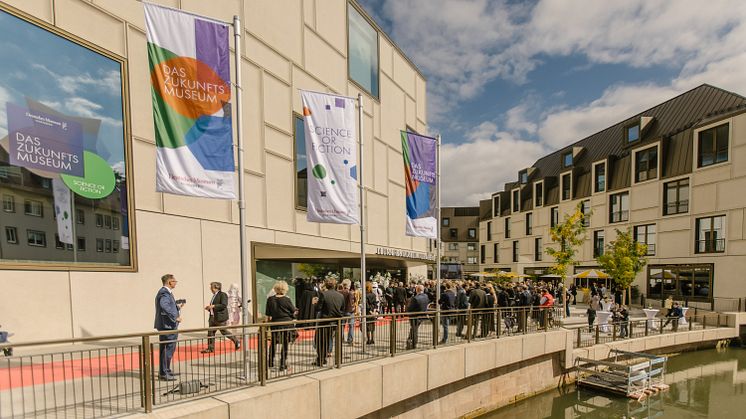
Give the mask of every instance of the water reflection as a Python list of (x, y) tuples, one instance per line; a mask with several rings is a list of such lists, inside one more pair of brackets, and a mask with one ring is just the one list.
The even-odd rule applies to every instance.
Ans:
[(637, 419), (650, 418), (737, 418), (746, 417), (746, 349), (731, 348), (724, 351), (709, 350), (686, 353), (674, 356), (669, 359), (665, 382), (670, 385), (670, 390), (640, 402), (585, 389), (576, 389), (572, 386), (562, 390), (551, 391), (490, 413), (481, 418), (488, 419), (518, 418), (522, 419), (541, 418), (562, 418), (567, 419), (584, 418), (633, 418)]

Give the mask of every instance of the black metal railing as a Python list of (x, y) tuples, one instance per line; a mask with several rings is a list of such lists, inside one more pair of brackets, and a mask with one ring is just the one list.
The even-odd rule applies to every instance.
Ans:
[[(208, 332), (216, 332), (227, 327), (180, 330), (176, 341), (160, 341), (161, 337), (173, 332), (161, 332), (0, 345), (0, 349), (13, 347), (16, 355), (0, 359), (0, 417), (57, 416), (83, 418), (103, 417), (141, 411), (149, 412), (157, 406), (247, 386), (262, 385), (277, 380), (331, 368), (443, 346), (520, 334), (540, 333), (561, 327), (562, 307), (511, 307), (413, 313), (395, 313), (365, 316), (343, 318), (261, 323), (228, 327), (229, 336), (208, 337)], [(176, 343), (170, 373), (162, 376), (159, 369), (162, 344)], [(362, 334), (361, 323), (364, 319), (367, 333)]]
[(725, 251), (725, 239), (706, 239), (704, 240), (696, 240), (695, 245), (696, 253), (720, 253)]

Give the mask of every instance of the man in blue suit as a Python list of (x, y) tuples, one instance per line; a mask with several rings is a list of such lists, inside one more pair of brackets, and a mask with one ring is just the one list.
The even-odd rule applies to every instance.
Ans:
[[(155, 299), (155, 322), (154, 327), (159, 331), (167, 331), (171, 330), (176, 331), (181, 320), (179, 312), (182, 304), (177, 304), (172, 292), (178, 282), (172, 274), (164, 274), (161, 279), (163, 286), (158, 292)], [(159, 348), (159, 379), (167, 381), (175, 381), (174, 373), (171, 370), (171, 361), (176, 348), (177, 333), (165, 334), (159, 336), (160, 343)]]

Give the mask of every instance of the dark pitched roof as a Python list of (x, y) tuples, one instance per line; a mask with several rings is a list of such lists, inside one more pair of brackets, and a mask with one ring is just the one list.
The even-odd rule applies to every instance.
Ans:
[[(703, 122), (740, 110), (746, 110), (746, 97), (707, 84), (703, 84), (651, 108), (639, 113), (541, 158), (534, 163), (529, 183), (545, 178), (558, 177), (561, 173), (571, 169), (562, 167), (561, 155), (577, 147), (581, 147), (585, 150), (577, 157), (573, 165), (574, 176), (579, 176), (591, 170), (593, 162), (606, 159), (611, 157), (612, 164), (628, 164), (629, 149), (639, 147), (662, 138), (675, 139), (682, 133)], [(642, 116), (655, 118), (643, 133), (641, 140), (629, 144), (624, 140), (625, 128), (639, 121)], [(675, 142), (670, 145), (681, 150), (686, 150), (690, 147), (680, 142)], [(517, 182), (505, 183), (504, 192), (517, 186)], [(617, 182), (609, 185), (609, 189), (630, 186)], [(618, 176), (618, 181), (630, 178), (627, 176)], [(548, 194), (553, 194), (552, 187), (547, 187)], [(582, 185), (582, 191), (588, 189), (590, 185)], [(554, 201), (548, 197), (547, 201)]]

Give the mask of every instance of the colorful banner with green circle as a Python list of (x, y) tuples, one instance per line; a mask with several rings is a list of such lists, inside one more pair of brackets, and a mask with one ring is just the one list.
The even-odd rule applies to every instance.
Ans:
[(64, 183), (75, 193), (86, 198), (93, 199), (101, 199), (106, 197), (112, 193), (115, 187), (115, 175), (109, 163), (97, 154), (88, 151), (84, 151), (84, 164), (85, 176), (81, 177), (62, 174), (60, 175)]

